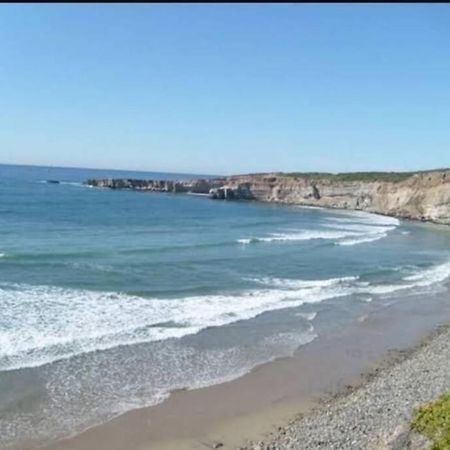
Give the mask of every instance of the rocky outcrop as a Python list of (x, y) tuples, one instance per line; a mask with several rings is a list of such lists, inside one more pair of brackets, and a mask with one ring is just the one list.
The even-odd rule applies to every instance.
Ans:
[(229, 200), (256, 200), (252, 193), (250, 189), (251, 183), (237, 183), (239, 184), (231, 185), (227, 184), (219, 187), (210, 189), (209, 194), (212, 199)]
[(204, 194), (209, 194), (210, 190), (215, 188), (220, 187), (224, 184), (224, 179), (219, 178), (210, 180), (206, 179), (182, 180), (178, 181), (174, 180), (155, 180), (151, 179), (147, 180), (141, 179), (123, 179), (125, 178), (115, 179), (110, 178), (106, 179), (90, 179), (85, 182), (86, 185), (94, 187), (114, 189), (127, 189), (140, 191), (157, 192), (191, 193)]
[(412, 173), (338, 174), (256, 174), (232, 176), (220, 178), (177, 181), (154, 180), (117, 179), (89, 180), (85, 183), (92, 186), (116, 189), (130, 189), (142, 191), (171, 192), (187, 192), (203, 194), (209, 194), (211, 198), (221, 200), (254, 200), (290, 204), (359, 210), (400, 217), (446, 224), (450, 224), (450, 170), (438, 170), (434, 171)]

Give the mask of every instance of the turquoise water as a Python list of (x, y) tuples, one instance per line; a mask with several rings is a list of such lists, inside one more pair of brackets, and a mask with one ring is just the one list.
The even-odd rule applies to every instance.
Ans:
[[(4, 446), (17, 444), (28, 439), (45, 440), (78, 431), (136, 407), (155, 404), (164, 400), (173, 389), (205, 386), (236, 378), (259, 364), (290, 354), (329, 330), (342, 328), (359, 316), (394, 301), (414, 301), (441, 292), (450, 275), (450, 234), (445, 228), (363, 213), (240, 202), (217, 202), (201, 196), (92, 189), (80, 183), (90, 177), (187, 178), (181, 175), (8, 166), (0, 166), (0, 442)], [(45, 180), (60, 180), (61, 184), (49, 184)]]

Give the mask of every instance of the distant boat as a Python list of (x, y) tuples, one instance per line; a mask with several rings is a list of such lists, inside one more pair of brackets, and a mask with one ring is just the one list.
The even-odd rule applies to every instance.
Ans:
[(47, 180), (46, 182), (50, 184), (60, 184), (60, 181), (58, 180)]

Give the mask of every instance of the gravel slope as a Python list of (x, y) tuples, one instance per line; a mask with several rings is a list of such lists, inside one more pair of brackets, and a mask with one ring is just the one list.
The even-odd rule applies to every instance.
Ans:
[(412, 411), (416, 406), (434, 399), (444, 392), (450, 390), (450, 328), (446, 326), (441, 328), (415, 349), (401, 354), (392, 362), (366, 376), (363, 385), (349, 393), (327, 401), (306, 416), (294, 418), (285, 428), (281, 427), (269, 436), (267, 441), (248, 444), (248, 449), (387, 449), (426, 448), (427, 444), (423, 438), (409, 432), (409, 423)]

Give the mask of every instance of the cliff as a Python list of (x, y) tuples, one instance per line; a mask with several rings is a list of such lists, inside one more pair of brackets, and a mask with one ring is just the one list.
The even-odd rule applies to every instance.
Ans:
[(399, 174), (376, 173), (372, 174), (340, 174), (336, 175), (322, 174), (266, 174), (248, 175), (228, 177), (226, 183), (231, 187), (238, 186), (248, 192), (247, 198), (261, 201), (314, 206), (360, 210), (393, 216), (428, 221), (445, 224), (450, 224), (450, 170), (439, 170), (435, 171)]
[(333, 175), (320, 173), (290, 174), (281, 173), (240, 175), (221, 178), (181, 181), (137, 180), (120, 179), (88, 180), (86, 183), (92, 186), (120, 189), (131, 189), (147, 191), (209, 193), (210, 197), (216, 199), (255, 200), (267, 202), (360, 210), (393, 216), (445, 224), (450, 224), (450, 170), (438, 170), (434, 171), (409, 173), (350, 173)]

